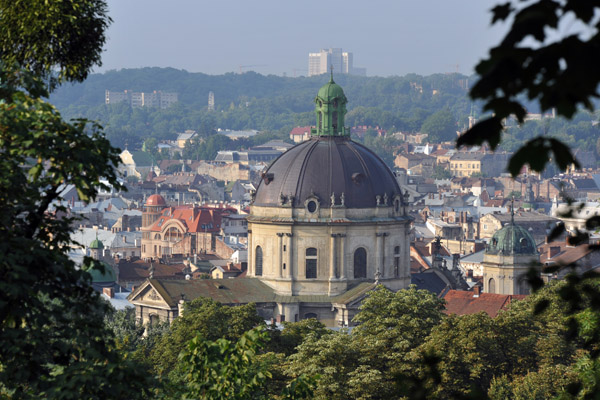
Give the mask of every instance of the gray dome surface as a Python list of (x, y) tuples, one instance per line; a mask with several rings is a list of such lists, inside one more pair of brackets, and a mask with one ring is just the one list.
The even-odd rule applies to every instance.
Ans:
[(313, 194), (317, 196), (322, 208), (331, 207), (331, 194), (335, 193), (335, 205), (341, 205), (340, 196), (344, 193), (344, 205), (349, 208), (370, 208), (376, 206), (376, 195), (381, 196), (381, 204), (386, 193), (388, 197), (388, 205), (392, 205), (393, 197), (402, 193), (393, 174), (381, 159), (370, 150), (344, 136), (325, 136), (311, 139), (290, 149), (273, 162), (265, 173), (257, 189), (254, 201), (254, 206), (278, 206), (282, 204), (282, 197), (286, 199), (293, 195), (293, 207), (303, 207), (306, 200)]
[(526, 229), (521, 226), (510, 223), (499, 230), (494, 234), (487, 247), (485, 253), (494, 255), (498, 254), (511, 255), (519, 254), (526, 255), (534, 255), (538, 254), (536, 243), (531, 235)]

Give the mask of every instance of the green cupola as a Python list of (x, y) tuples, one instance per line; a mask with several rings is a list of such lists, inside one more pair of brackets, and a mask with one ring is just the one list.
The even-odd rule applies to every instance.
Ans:
[(89, 245), (89, 249), (95, 249), (100, 250), (104, 248), (102, 241), (100, 241), (96, 236), (96, 239), (90, 243), (92, 244)]
[(331, 74), (330, 81), (320, 88), (315, 99), (316, 127), (311, 132), (312, 136), (348, 136), (344, 123), (346, 111), (347, 99), (341, 87), (335, 83)]

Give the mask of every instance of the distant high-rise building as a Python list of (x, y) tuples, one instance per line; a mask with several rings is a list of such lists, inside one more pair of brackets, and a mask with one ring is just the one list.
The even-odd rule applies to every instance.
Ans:
[(128, 102), (131, 107), (155, 107), (163, 109), (168, 107), (178, 101), (178, 93), (157, 91), (145, 93), (146, 92), (135, 92), (128, 90), (121, 92), (117, 92), (106, 90), (105, 93), (105, 104), (114, 104), (122, 102)]
[(208, 97), (208, 110), (210, 111), (214, 111), (215, 107), (214, 93), (211, 91), (210, 90)]
[(321, 74), (328, 73), (332, 66), (335, 73), (361, 75), (366, 76), (366, 68), (355, 68), (353, 65), (353, 53), (347, 52), (343, 52), (341, 48), (331, 48), (329, 49), (322, 49), (317, 53), (309, 53), (309, 57), (308, 76), (320, 75)]

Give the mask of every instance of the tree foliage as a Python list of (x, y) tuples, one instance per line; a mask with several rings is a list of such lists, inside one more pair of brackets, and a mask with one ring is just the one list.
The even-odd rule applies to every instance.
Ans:
[(104, 323), (104, 315), (108, 306), (90, 286), (90, 275), (84, 268), (103, 268), (86, 257), (83, 268), (76, 267), (67, 254), (73, 242), (70, 238), (71, 223), (62, 196), (67, 185), (73, 185), (82, 200), (93, 199), (100, 188), (120, 187), (114, 169), (119, 161), (118, 152), (103, 135), (100, 126), (81, 119), (68, 124), (52, 105), (43, 100), (54, 86), (64, 80), (83, 80), (93, 65), (98, 63), (108, 19), (105, 14), (105, 3), (101, 1), (25, 2), (4, 2), (0, 3), (0, 49), (2, 61), (0, 65), (0, 228), (0, 373), (0, 396), (15, 398), (141, 398), (148, 392), (149, 378), (142, 374), (116, 350), (111, 333)]
[(52, 88), (62, 81), (83, 81), (88, 75), (94, 65), (101, 65), (101, 56), (102, 48), (106, 40), (105, 31), (111, 21), (107, 14), (107, 6), (105, 0), (69, 0), (48, 2), (41, 0), (19, 1), (1, 0), (0, 5), (0, 58), (5, 65), (16, 65), (33, 73), (49, 82)]
[[(593, 100), (599, 97), (597, 92), (600, 81), (600, 74), (595, 67), (597, 50), (600, 46), (600, 37), (595, 16), (600, 9), (598, 1), (579, 1), (539, 0), (524, 2), (509, 1), (498, 5), (492, 10), (492, 23), (511, 21), (510, 28), (501, 42), (490, 50), (489, 57), (478, 64), (476, 70), (480, 78), (470, 92), (472, 98), (485, 100), (484, 111), (491, 111), (494, 115), (480, 122), (458, 139), (458, 146), (488, 143), (495, 149), (500, 142), (504, 119), (513, 116), (522, 124), (526, 115), (526, 109), (522, 102), (523, 97), (536, 101), (543, 112), (555, 108), (558, 115), (571, 119), (581, 106), (593, 111)], [(561, 169), (576, 162), (568, 148), (558, 141), (537, 137), (530, 140), (522, 149), (530, 155), (516, 154), (511, 162), (510, 171), (514, 177), (524, 164), (529, 164), (535, 171), (541, 171), (549, 160), (553, 159)], [(565, 22), (578, 29), (567, 35), (561, 34)]]
[(424, 133), (428, 134), (428, 140), (432, 142), (437, 142), (452, 141), (456, 138), (457, 126), (455, 118), (448, 109), (443, 109), (433, 114), (426, 119), (421, 127), (421, 133)]

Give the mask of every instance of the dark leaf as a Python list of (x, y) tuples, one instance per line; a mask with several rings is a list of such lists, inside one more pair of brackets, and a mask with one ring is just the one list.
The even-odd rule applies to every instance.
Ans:
[(496, 117), (490, 117), (490, 118), (480, 121), (457, 139), (457, 147), (477, 145), (480, 145), (487, 141), (491, 148), (495, 149), (499, 144), (503, 127), (500, 119)]
[(519, 175), (524, 165), (528, 164), (534, 171), (541, 172), (548, 161), (549, 157), (549, 149), (546, 145), (544, 138), (537, 138), (528, 142), (519, 149), (511, 158), (508, 165), (508, 170), (514, 178)]
[(551, 231), (548, 236), (548, 241), (549, 243), (555, 240), (565, 232), (565, 227), (564, 223), (561, 222), (556, 225)]
[(512, 6), (511, 8), (511, 2), (495, 6), (491, 11), (493, 15), (491, 24), (495, 24), (498, 21), (502, 21), (506, 20), (513, 10)]
[(534, 307), (534, 315), (538, 315), (545, 311), (549, 305), (550, 303), (550, 301), (546, 299), (545, 299), (536, 303)]
[(590, 231), (594, 231), (598, 229), (600, 229), (600, 216), (596, 215), (586, 220), (586, 229)]
[(559, 168), (563, 171), (572, 165), (576, 168), (580, 168), (580, 164), (573, 156), (568, 146), (556, 139), (550, 138), (552, 139), (548, 139), (551, 149), (554, 154), (554, 159)]

